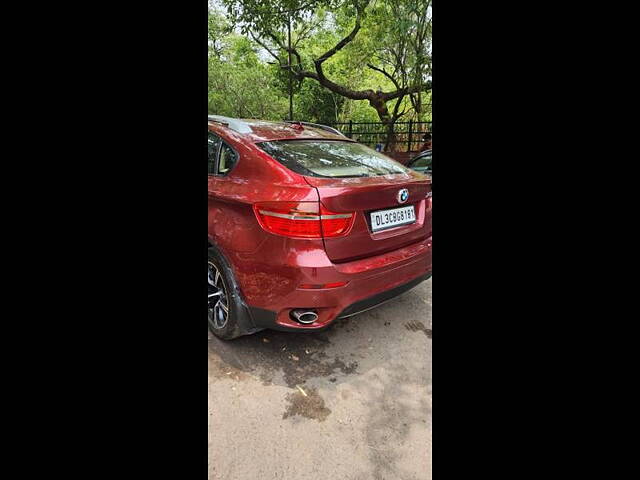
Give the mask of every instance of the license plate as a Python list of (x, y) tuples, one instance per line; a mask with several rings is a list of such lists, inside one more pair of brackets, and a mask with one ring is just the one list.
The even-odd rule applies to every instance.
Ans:
[(414, 206), (410, 206), (393, 209), (383, 210), (370, 213), (372, 232), (383, 230), (394, 227), (414, 223), (416, 220)]

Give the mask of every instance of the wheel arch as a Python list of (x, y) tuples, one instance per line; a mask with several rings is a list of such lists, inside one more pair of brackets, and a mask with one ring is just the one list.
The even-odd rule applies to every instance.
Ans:
[(251, 334), (263, 329), (261, 328), (257, 328), (254, 323), (251, 315), (249, 306), (248, 306), (240, 289), (231, 264), (224, 252), (214, 243), (212, 238), (209, 235), (208, 240), (208, 250), (213, 251), (218, 258), (223, 262), (233, 277), (234, 282), (237, 288), (234, 289), (242, 309), (242, 311), (238, 320), (238, 325), (243, 334)]

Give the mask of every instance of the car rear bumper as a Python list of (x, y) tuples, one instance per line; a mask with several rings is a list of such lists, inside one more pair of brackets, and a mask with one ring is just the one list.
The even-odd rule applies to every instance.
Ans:
[[(317, 331), (326, 328), (337, 318), (350, 316), (375, 307), (404, 293), (431, 276), (431, 238), (424, 240), (397, 250), (373, 257), (341, 264), (322, 262), (322, 266), (299, 266), (295, 280), (287, 282), (288, 288), (280, 288), (278, 297), (261, 295), (246, 299), (255, 329), (264, 328), (287, 331)], [(317, 312), (318, 320), (310, 325), (303, 325), (292, 319), (290, 314), (293, 309), (311, 309)], [(323, 284), (332, 282), (348, 282), (346, 286), (330, 289), (308, 290), (298, 288), (302, 283)]]
[(401, 295), (431, 277), (432, 273), (427, 273), (407, 283), (368, 298), (355, 303), (348, 307), (339, 314), (336, 318), (345, 318), (362, 313), (366, 311), (379, 306)]

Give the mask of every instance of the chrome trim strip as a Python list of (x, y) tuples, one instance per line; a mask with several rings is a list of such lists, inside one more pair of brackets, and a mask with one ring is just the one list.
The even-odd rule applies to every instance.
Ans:
[(339, 318), (348, 318), (368, 311), (379, 307), (386, 303), (401, 297), (404, 293), (408, 293), (406, 292), (403, 293), (397, 296), (383, 301), (370, 307), (364, 309), (347, 315), (338, 317)]
[(297, 220), (316, 220), (316, 221), (320, 220), (320, 216), (314, 215), (292, 215), (282, 214), (274, 212), (269, 211), (259, 210), (259, 213), (264, 215), (271, 216), (288, 219)]

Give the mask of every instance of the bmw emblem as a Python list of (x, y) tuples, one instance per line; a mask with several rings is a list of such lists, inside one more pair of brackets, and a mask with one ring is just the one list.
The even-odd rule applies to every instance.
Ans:
[(398, 191), (397, 197), (398, 203), (402, 204), (407, 202), (409, 195), (408, 189), (402, 189)]

